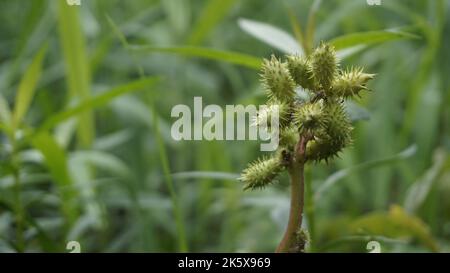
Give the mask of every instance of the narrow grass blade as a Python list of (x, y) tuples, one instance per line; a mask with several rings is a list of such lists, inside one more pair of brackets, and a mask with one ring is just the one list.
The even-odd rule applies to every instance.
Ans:
[(175, 179), (190, 179), (194, 178), (196, 179), (201, 178), (205, 178), (221, 180), (237, 180), (240, 176), (240, 174), (221, 172), (196, 171), (188, 171), (190, 172), (185, 172), (173, 173), (172, 176)]
[(326, 191), (334, 185), (340, 180), (354, 172), (373, 168), (387, 165), (397, 161), (406, 159), (412, 156), (416, 153), (417, 149), (417, 145), (412, 145), (403, 151), (395, 155), (382, 159), (366, 162), (353, 166), (349, 168), (338, 171), (329, 176), (318, 189), (314, 197), (316, 203), (317, 203), (325, 191)]
[(335, 46), (335, 47), (338, 50), (349, 48), (360, 45), (364, 45), (366, 46), (378, 43), (395, 40), (404, 39), (419, 39), (420, 37), (416, 35), (406, 32), (395, 30), (382, 30), (378, 31), (373, 31), (354, 33), (341, 36), (334, 38), (328, 42)]
[(306, 36), (305, 40), (307, 48), (307, 52), (312, 50), (312, 49), (314, 45), (314, 41), (315, 37), (314, 37), (316, 29), (316, 16), (322, 1), (320, 0), (315, 0), (312, 4), (308, 15), (308, 19), (306, 27)]
[(165, 47), (143, 46), (131, 46), (130, 49), (134, 51), (141, 52), (155, 52), (177, 54), (186, 56), (199, 57), (209, 59), (222, 61), (234, 64), (243, 66), (254, 69), (260, 69), (261, 65), (261, 59), (253, 56), (235, 52), (221, 50), (209, 48), (199, 47)]
[(60, 123), (85, 111), (93, 110), (95, 108), (103, 105), (107, 103), (113, 99), (117, 97), (134, 91), (141, 90), (154, 84), (157, 82), (158, 78), (154, 77), (150, 77), (132, 82), (112, 89), (105, 92), (100, 95), (95, 96), (87, 99), (81, 102), (77, 105), (66, 110), (51, 116), (46, 120), (40, 128), (40, 130), (48, 130)]
[(190, 35), (188, 39), (188, 44), (193, 45), (197, 45), (201, 44), (204, 39), (211, 31), (222, 19), (229, 11), (233, 6), (236, 0), (210, 0), (205, 6), (198, 19), (194, 26), (193, 30)]
[(34, 58), (32, 62), (26, 71), (19, 85), (15, 101), (15, 105), (12, 120), (12, 124), (13, 132), (18, 127), (28, 110), (34, 96), (37, 84), (38, 81), (42, 72), (42, 65), (47, 48), (47, 46), (43, 46)]
[(161, 163), (165, 177), (166, 184), (170, 193), (172, 204), (173, 204), (174, 214), (176, 220), (175, 222), (178, 236), (177, 240), (178, 242), (180, 252), (188, 252), (188, 243), (186, 237), (185, 227), (183, 217), (183, 211), (181, 206), (179, 202), (179, 199), (176, 193), (172, 177), (170, 175), (170, 169), (169, 160), (164, 142), (159, 131), (159, 124), (157, 121), (157, 116), (155, 115), (153, 116), (155, 127), (155, 131), (157, 131), (156, 137), (160, 152), (159, 154)]
[[(89, 69), (89, 63), (87, 55), (85, 39), (81, 27), (81, 23), (78, 14), (78, 7), (74, 6), (70, 6), (64, 1), (58, 1), (59, 32), (65, 64), (66, 72), (67, 86), (69, 90), (70, 99), (76, 98), (83, 99), (90, 97), (91, 93), (91, 77)], [(93, 140), (95, 133), (94, 119), (91, 112), (87, 111), (79, 116), (78, 130), (79, 144), (84, 147), (89, 147)]]
[(404, 119), (403, 125), (401, 131), (401, 137), (403, 142), (406, 142), (414, 128), (417, 118), (420, 113), (420, 103), (423, 99), (423, 93), (427, 91), (426, 85), (434, 73), (434, 67), (439, 63), (441, 56), (439, 52), (442, 50), (446, 52), (447, 46), (447, 41), (445, 37), (447, 37), (447, 30), (448, 26), (445, 11), (449, 9), (445, 7), (445, 2), (442, 0), (436, 1), (430, 6), (430, 18), (433, 18), (429, 24), (429, 19), (425, 19), (426, 23), (422, 27), (423, 34), (426, 38), (426, 46), (423, 53), (421, 55), (421, 59), (418, 65), (418, 71), (412, 82), (406, 101)]
[(405, 210), (409, 212), (414, 213), (423, 203), (427, 197), (434, 183), (435, 182), (445, 166), (446, 160), (450, 163), (450, 159), (447, 159), (447, 153), (441, 149), (437, 149), (434, 155), (434, 161), (431, 167), (426, 171), (424, 175), (411, 185), (407, 192), (404, 204)]
[(0, 124), (3, 124), (4, 127), (6, 127), (10, 126), (12, 117), (12, 114), (9, 105), (7, 101), (1, 93), (0, 96)]
[(300, 23), (298, 19), (294, 13), (291, 9), (286, 9), (286, 13), (288, 14), (290, 22), (291, 27), (295, 37), (298, 43), (306, 50), (305, 39), (301, 24)]
[(186, 33), (190, 27), (191, 15), (191, 8), (192, 4), (191, 1), (169, 0), (162, 1), (154, 1), (154, 2), (159, 2), (162, 10), (166, 14), (167, 22), (171, 28), (166, 28), (172, 31), (172, 33), (181, 34)]
[(43, 154), (47, 166), (59, 190), (62, 212), (66, 219), (67, 228), (71, 226), (75, 221), (78, 215), (77, 206), (75, 201), (77, 194), (68, 171), (67, 158), (65, 152), (48, 132), (44, 131), (33, 136), (32, 145)]

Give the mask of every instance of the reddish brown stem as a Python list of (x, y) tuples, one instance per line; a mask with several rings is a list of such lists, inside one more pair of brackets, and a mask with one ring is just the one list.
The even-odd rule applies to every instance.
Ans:
[(282, 240), (276, 250), (277, 253), (289, 252), (295, 249), (296, 236), (302, 224), (302, 218), (304, 203), (304, 165), (306, 160), (305, 156), (306, 150), (306, 145), (310, 138), (309, 136), (301, 136), (296, 148), (296, 153), (293, 162), (289, 169), (289, 172), (291, 180), (291, 197), (289, 219), (285, 233)]

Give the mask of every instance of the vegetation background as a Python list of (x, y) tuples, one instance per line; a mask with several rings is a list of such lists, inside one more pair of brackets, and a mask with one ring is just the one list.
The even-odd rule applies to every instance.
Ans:
[(272, 252), (281, 238), (287, 219), (289, 199), (287, 178), (281, 177), (277, 185), (262, 191), (244, 192), (236, 178), (247, 163), (259, 155), (259, 143), (254, 141), (172, 141), (170, 109), (177, 104), (192, 105), (194, 96), (202, 96), (204, 104), (261, 104), (265, 98), (258, 75), (261, 58), (305, 52), (322, 40), (335, 44), (344, 65), (360, 65), (377, 76), (370, 86), (373, 91), (346, 105), (355, 123), (354, 142), (335, 162), (310, 166), (307, 171), (306, 223), (311, 239), (309, 252), (365, 252), (368, 241), (379, 241), (382, 252), (450, 252), (450, 23), (449, 19), (450, 1), (440, 0), (381, 0), (381, 5), (368, 5), (365, 0), (308, 1), (214, 0), (81, 0), (81, 6), (68, 6), (65, 0), (1, 1), (0, 5), (0, 248), (0, 252), (68, 252), (65, 245), (72, 240), (80, 241), (82, 252), (172, 252), (177, 251), (214, 252)]

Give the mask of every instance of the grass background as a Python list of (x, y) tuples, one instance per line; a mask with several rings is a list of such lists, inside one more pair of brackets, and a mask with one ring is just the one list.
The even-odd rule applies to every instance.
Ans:
[(203, 104), (262, 104), (265, 99), (258, 77), (259, 62), (273, 54), (280, 56), (293, 51), (308, 51), (322, 40), (332, 42), (342, 55), (343, 66), (360, 65), (377, 76), (370, 86), (373, 91), (348, 105), (355, 124), (354, 145), (329, 165), (312, 165), (307, 170), (306, 226), (311, 238), (310, 251), (367, 252), (366, 243), (372, 240), (380, 241), (382, 252), (450, 251), (450, 110), (449, 1), (412, 1), (400, 0), (382, 1), (381, 6), (370, 6), (364, 1), (345, 1), (177, 0), (151, 1), (81, 0), (81, 7), (68, 6), (64, 0), (0, 1), (0, 252), (63, 252), (70, 240), (80, 241), (82, 252), (156, 252), (161, 251), (272, 252), (282, 236), (288, 213), (288, 181), (282, 176), (276, 185), (263, 191), (244, 192), (236, 178), (248, 162), (259, 156), (259, 143), (250, 141), (173, 141), (170, 135), (172, 107), (177, 104), (193, 105), (193, 96), (203, 96)]

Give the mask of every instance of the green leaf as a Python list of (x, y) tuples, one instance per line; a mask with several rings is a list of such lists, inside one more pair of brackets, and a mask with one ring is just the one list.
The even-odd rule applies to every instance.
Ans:
[(68, 226), (71, 226), (74, 222), (77, 216), (77, 212), (75, 200), (77, 193), (73, 185), (72, 180), (69, 174), (67, 159), (65, 152), (51, 135), (47, 131), (43, 131), (34, 135), (32, 141), (32, 145), (43, 154), (47, 166), (58, 188), (60, 195), (60, 200), (62, 205), (62, 211), (66, 218)]
[(425, 172), (426, 173), (410, 186), (407, 192), (404, 204), (405, 208), (408, 212), (414, 213), (420, 206), (424, 202), (437, 178), (441, 173), (445, 166), (446, 161), (447, 157), (447, 153), (442, 149), (436, 149), (434, 156), (434, 160), (432, 166)]
[(388, 212), (377, 212), (371, 213), (356, 220), (351, 225), (351, 229), (358, 233), (378, 235), (396, 238), (412, 237), (412, 238), (416, 239), (433, 252), (438, 252), (439, 248), (435, 240), (432, 236), (428, 226), (419, 218), (408, 214), (403, 208), (397, 205), (393, 205)]
[(294, 13), (291, 9), (286, 9), (286, 11), (288, 15), (291, 27), (292, 30), (295, 38), (300, 45), (302, 45), (303, 48), (306, 48), (305, 43), (304, 33), (303, 32), (302, 27), (299, 21)]
[(364, 45), (367, 46), (373, 44), (380, 43), (393, 40), (403, 39), (420, 38), (419, 36), (409, 33), (401, 31), (395, 30), (382, 30), (378, 31), (373, 31), (354, 33), (349, 34), (337, 37), (328, 42), (335, 46), (336, 50), (339, 50), (349, 48), (360, 45)]
[(85, 111), (91, 110), (107, 103), (113, 99), (119, 96), (138, 90), (151, 86), (157, 82), (158, 78), (154, 77), (150, 77), (135, 81), (134, 81), (124, 85), (114, 88), (94, 97), (91, 97), (81, 102), (77, 105), (73, 107), (59, 113), (53, 115), (46, 120), (40, 128), (40, 130), (47, 130), (64, 121), (81, 113)]
[(198, 171), (191, 171), (187, 172), (184, 172), (174, 173), (170, 175), (175, 179), (190, 179), (194, 178), (199, 179), (205, 178), (221, 180), (237, 180), (240, 176), (240, 174), (223, 172)]
[(19, 85), (15, 101), (14, 114), (13, 112), (12, 124), (13, 132), (18, 127), (27, 112), (33, 98), (38, 81), (42, 72), (42, 65), (47, 48), (47, 46), (43, 46), (34, 58), (32, 62), (26, 71)]
[(315, 0), (312, 4), (309, 12), (308, 17), (306, 28), (306, 34), (305, 40), (308, 47), (308, 50), (311, 50), (313, 46), (314, 41), (314, 37), (316, 29), (316, 16), (322, 1), (320, 0)]
[(131, 46), (130, 49), (134, 51), (149, 52), (153, 52), (170, 53), (182, 55), (187, 56), (200, 57), (208, 59), (217, 60), (239, 65), (259, 70), (261, 65), (261, 59), (253, 56), (240, 53), (209, 48), (197, 47), (164, 47), (142, 46)]
[(0, 125), (6, 127), (10, 126), (12, 115), (9, 105), (7, 101), (1, 93), (0, 95)]
[[(91, 79), (85, 39), (82, 29), (78, 13), (79, 7), (66, 5), (65, 1), (58, 1), (58, 19), (59, 33), (65, 65), (67, 84), (69, 91), (70, 98), (85, 99), (91, 96)], [(77, 133), (79, 137), (80, 144), (86, 147), (90, 146), (95, 135), (95, 126), (92, 114), (88, 111), (83, 113), (79, 116), (78, 129)]]
[(158, 1), (166, 16), (168, 23), (170, 23), (170, 28), (166, 28), (173, 33), (179, 34), (186, 33), (190, 26), (190, 22), (191, 8), (192, 4), (188, 1), (170, 0), (164, 1)]
[(206, 5), (203, 10), (192, 31), (188, 39), (188, 44), (193, 45), (197, 45), (201, 43), (207, 35), (229, 11), (233, 5), (237, 0), (210, 0)]
[(283, 30), (269, 24), (264, 23), (246, 19), (239, 19), (238, 22), (240, 28), (252, 36), (263, 42), (288, 54), (296, 54), (303, 55), (304, 53), (303, 49), (298, 43), (295, 38)]
[(72, 185), (70, 177), (67, 171), (67, 162), (65, 152), (59, 145), (53, 137), (47, 132), (42, 132), (35, 135), (32, 141), (33, 146), (41, 152), (44, 156), (46, 164), (49, 168), (50, 172), (55, 179), (55, 182), (64, 187)]
[(124, 34), (117, 25), (112, 18), (108, 15), (105, 16), (109, 25), (112, 29), (114, 33), (117, 37), (121, 43), (124, 47), (128, 46), (128, 42)]
[(75, 131), (76, 131), (77, 125), (77, 120), (75, 119), (69, 119), (68, 121), (62, 122), (56, 126), (53, 132), (54, 137), (59, 144), (65, 149), (65, 148), (69, 147), (70, 144)]
[(324, 192), (334, 185), (339, 181), (345, 177), (357, 171), (367, 170), (372, 168), (384, 166), (398, 161), (403, 160), (412, 156), (416, 153), (417, 149), (417, 145), (411, 145), (411, 146), (397, 154), (386, 158), (362, 163), (351, 167), (346, 169), (340, 170), (334, 173), (327, 178), (321, 185), (316, 192), (317, 193), (313, 196), (316, 203), (322, 196)]
[[(104, 152), (100, 151), (88, 150), (83, 151), (77, 151), (71, 154), (70, 163), (78, 163), (70, 165), (79, 165), (84, 164), (89, 167), (94, 166), (98, 169), (104, 170), (109, 173), (114, 177), (125, 178), (130, 178), (132, 175), (132, 173), (128, 166), (119, 158), (109, 153)], [(74, 172), (73, 177), (77, 176), (76, 172)]]

